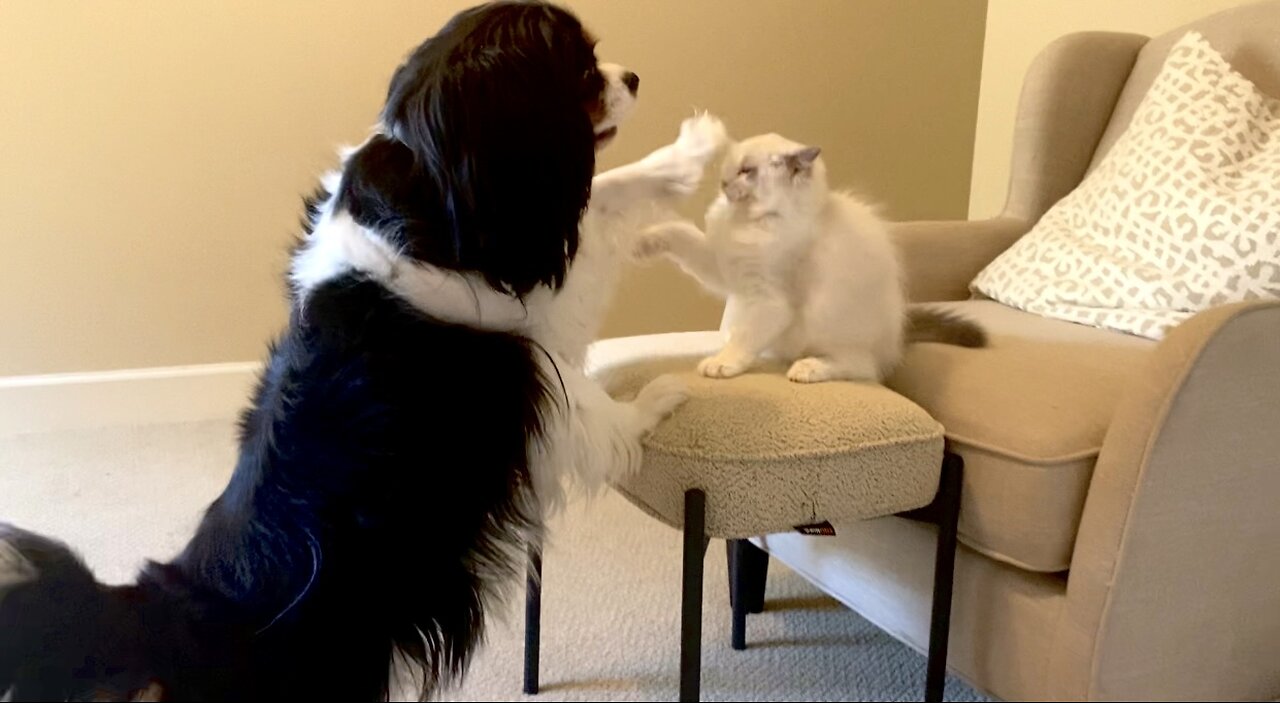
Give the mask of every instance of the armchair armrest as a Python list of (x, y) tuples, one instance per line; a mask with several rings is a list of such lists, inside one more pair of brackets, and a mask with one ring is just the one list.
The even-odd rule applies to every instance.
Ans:
[(1280, 636), (1280, 400), (1280, 300), (1228, 305), (1205, 311), (1172, 331), (1152, 352), (1149, 364), (1126, 387), (1111, 423), (1092, 478), (1071, 563), (1066, 604), (1050, 664), (1050, 697), (1057, 699), (1270, 699), (1280, 687), (1280, 670), (1275, 665)]
[(963, 221), (923, 221), (890, 223), (890, 235), (897, 248), (907, 286), (908, 298), (911, 302), (962, 300), (969, 297), (968, 285), (977, 273), (1030, 229), (1028, 221), (1010, 217), (1002, 217), (985, 220)]

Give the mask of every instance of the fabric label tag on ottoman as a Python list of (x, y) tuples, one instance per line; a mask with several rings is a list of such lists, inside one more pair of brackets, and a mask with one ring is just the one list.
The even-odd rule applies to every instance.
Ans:
[(794, 529), (801, 534), (813, 536), (835, 536), (836, 533), (832, 525), (827, 521), (806, 525), (796, 526)]

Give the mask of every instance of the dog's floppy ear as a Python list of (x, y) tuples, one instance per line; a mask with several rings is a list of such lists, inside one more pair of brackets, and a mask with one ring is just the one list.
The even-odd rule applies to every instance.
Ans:
[(388, 133), (412, 152), (416, 169), (430, 186), (428, 196), (437, 201), (445, 231), (424, 234), (447, 239), (457, 259), (432, 263), (479, 272), (496, 288), (521, 296), (539, 284), (558, 286), (577, 248), (579, 223), (588, 201), (594, 168), (595, 136), (587, 104), (599, 96), (586, 94), (584, 77), (596, 70), (593, 49), (576, 18), (564, 10), (539, 3), (499, 3), (461, 12), (436, 35), (417, 48), (394, 74), (381, 118)]

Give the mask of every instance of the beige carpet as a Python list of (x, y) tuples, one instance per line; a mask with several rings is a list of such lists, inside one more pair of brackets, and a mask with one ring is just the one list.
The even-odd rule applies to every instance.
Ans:
[[(171, 556), (187, 539), (204, 505), (220, 491), (234, 463), (233, 431), (229, 423), (218, 422), (0, 438), (0, 519), (63, 538), (77, 547), (104, 581), (128, 581), (143, 558)], [(612, 493), (590, 504), (576, 504), (554, 523), (545, 565), (542, 695), (528, 700), (675, 700), (677, 691), (680, 555), (680, 534), (651, 520)], [(766, 612), (748, 618), (748, 651), (735, 653), (728, 646), (729, 615), (723, 542), (713, 541), (707, 553), (704, 623), (703, 700), (920, 700), (925, 660), (775, 562), (771, 566)], [(487, 645), (462, 686), (440, 696), (449, 700), (521, 700), (522, 604), (514, 602), (505, 622), (494, 622)], [(962, 682), (950, 680), (947, 700), (985, 700)]]

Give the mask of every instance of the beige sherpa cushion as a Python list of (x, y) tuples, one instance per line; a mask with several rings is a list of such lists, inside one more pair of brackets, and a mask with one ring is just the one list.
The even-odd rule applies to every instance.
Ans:
[(712, 537), (739, 538), (790, 530), (803, 525), (877, 517), (923, 506), (931, 501), (937, 489), (943, 446), (943, 428), (915, 403), (880, 386), (839, 382), (805, 385), (787, 381), (780, 366), (728, 380), (703, 378), (694, 371), (698, 359), (716, 349), (689, 348), (708, 343), (708, 335), (671, 334), (606, 340), (592, 346), (589, 369), (616, 398), (631, 398), (649, 379), (671, 371), (688, 380), (691, 399), (646, 440), (643, 467), (637, 475), (618, 483), (614, 487), (646, 511), (671, 526), (682, 526), (685, 490), (701, 487), (707, 495), (706, 532)]

